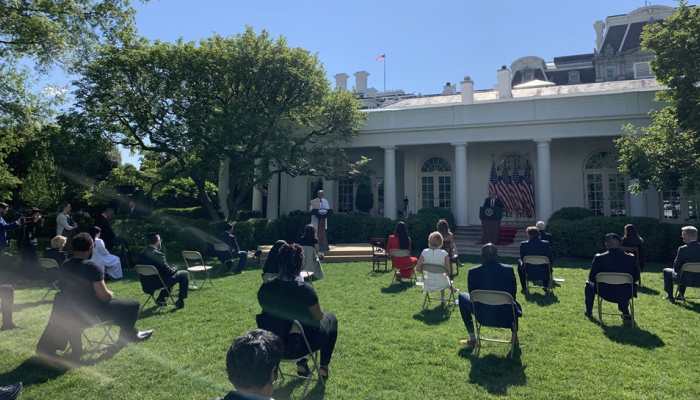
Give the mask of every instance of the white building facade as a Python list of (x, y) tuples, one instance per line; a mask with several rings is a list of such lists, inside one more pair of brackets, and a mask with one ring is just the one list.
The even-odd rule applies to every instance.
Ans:
[[(449, 84), (440, 96), (403, 96), (393, 101), (374, 101), (380, 107), (367, 110), (367, 120), (360, 132), (345, 148), (352, 158), (369, 157), (372, 172), (373, 214), (394, 218), (428, 207), (451, 208), (458, 226), (479, 225), (479, 207), (487, 195), (493, 166), (514, 172), (528, 170), (534, 197), (534, 214), (506, 216), (505, 222), (519, 224), (548, 219), (554, 211), (564, 207), (585, 207), (600, 215), (645, 216), (683, 222), (696, 217), (694, 204), (678, 193), (660, 193), (650, 189), (636, 196), (627, 191), (630, 180), (618, 172), (614, 141), (627, 123), (642, 127), (649, 123), (649, 112), (659, 107), (654, 97), (661, 88), (640, 62), (638, 39), (636, 49), (630, 31), (639, 31), (639, 21), (666, 18), (672, 9), (652, 6), (596, 23), (596, 50), (593, 54), (562, 57), (552, 63), (540, 62), (537, 57), (526, 57), (496, 71), (497, 85), (493, 90), (475, 91), (473, 82), (468, 77), (462, 80), (459, 94)], [(312, 177), (292, 177), (283, 175), (268, 184), (266, 215), (271, 218), (297, 210), (305, 210), (316, 189), (322, 186), (334, 209), (339, 212), (355, 211), (356, 186), (351, 180), (325, 181)], [(617, 53), (619, 63), (632, 62), (634, 67), (619, 66), (620, 71), (641, 71), (647, 75), (605, 77), (608, 70), (596, 64), (599, 57), (609, 66)], [(616, 32), (625, 31), (620, 43), (606, 36), (607, 32)], [(259, 194), (253, 208), (262, 206)], [(619, 54), (610, 49), (618, 46)]]

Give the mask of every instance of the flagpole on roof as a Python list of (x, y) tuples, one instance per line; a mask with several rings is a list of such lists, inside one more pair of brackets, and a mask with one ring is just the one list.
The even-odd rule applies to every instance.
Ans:
[(386, 92), (386, 55), (384, 52), (383, 63), (383, 91)]

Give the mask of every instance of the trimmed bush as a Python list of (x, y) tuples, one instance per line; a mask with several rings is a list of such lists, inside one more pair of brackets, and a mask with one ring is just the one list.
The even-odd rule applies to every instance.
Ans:
[(653, 261), (666, 262), (674, 258), (677, 247), (681, 245), (679, 225), (663, 223), (654, 218), (636, 217), (589, 217), (573, 221), (561, 219), (549, 222), (548, 230), (553, 234), (553, 249), (557, 255), (573, 257), (592, 258), (597, 253), (604, 251), (603, 237), (606, 233), (613, 232), (623, 235), (624, 225), (629, 223), (634, 224), (645, 241), (645, 248), (648, 259)]
[(453, 215), (449, 209), (441, 208), (428, 208), (419, 210), (417, 214), (410, 215), (405, 221), (407, 223), (409, 232), (412, 242), (413, 251), (420, 251), (427, 247), (428, 239), (428, 235), (432, 232), (436, 230), (437, 221), (441, 219), (446, 219), (450, 225), (451, 228), (454, 229), (454, 219)]
[(578, 207), (564, 207), (552, 214), (552, 215), (549, 219), (550, 223), (556, 220), (578, 220), (586, 218), (593, 217), (594, 215), (592, 211), (586, 208)]

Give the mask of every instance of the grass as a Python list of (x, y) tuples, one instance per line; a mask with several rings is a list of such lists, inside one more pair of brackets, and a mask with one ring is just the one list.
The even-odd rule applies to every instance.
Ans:
[[(597, 398), (624, 399), (700, 399), (697, 377), (700, 370), (700, 346), (697, 339), (700, 326), (700, 302), (674, 306), (663, 299), (661, 268), (644, 274), (645, 290), (636, 301), (638, 328), (622, 328), (620, 318), (609, 316), (604, 327), (583, 317), (583, 285), (587, 275), (584, 261), (568, 261), (557, 267), (554, 274), (567, 280), (551, 299), (536, 293), (525, 299), (518, 295), (525, 313), (520, 325), (521, 354), (512, 360), (506, 358), (507, 346), (487, 343), (477, 359), (461, 349), (458, 342), (466, 334), (457, 308), (450, 315), (434, 309), (421, 314), (422, 295), (416, 288), (389, 286), (390, 274), (369, 274), (369, 263), (325, 265), (326, 279), (315, 284), (324, 309), (337, 313), (340, 333), (326, 388), (314, 387), (309, 398), (348, 399), (500, 398), (535, 399), (586, 399)], [(27, 387), (22, 399), (210, 399), (224, 394), (231, 388), (225, 376), (225, 352), (235, 336), (255, 327), (254, 315), (260, 311), (255, 296), (260, 283), (259, 271), (249, 270), (240, 275), (215, 278), (215, 288), (192, 292), (184, 310), (148, 316), (138, 321), (139, 328), (155, 328), (155, 335), (150, 341), (125, 348), (112, 357), (96, 364), (65, 371), (49, 370), (31, 363), (34, 348), (47, 320), (51, 304), (39, 302), (45, 290), (38, 288), (19, 289), (15, 297), (19, 308), (14, 317), (21, 329), (0, 333), (0, 385), (23, 379)], [(109, 285), (119, 297), (142, 299), (138, 282), (129, 279)], [(288, 385), (277, 391), (275, 398), (299, 397), (302, 387), (288, 380)], [(464, 268), (455, 285), (465, 289), (466, 275)]]

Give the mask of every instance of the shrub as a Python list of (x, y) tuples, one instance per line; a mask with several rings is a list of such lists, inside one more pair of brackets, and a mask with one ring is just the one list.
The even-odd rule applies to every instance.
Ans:
[(552, 215), (549, 219), (550, 223), (556, 220), (578, 220), (594, 216), (593, 212), (587, 208), (577, 207), (564, 207), (552, 214)]
[(654, 218), (638, 217), (590, 217), (573, 221), (561, 219), (550, 222), (548, 229), (553, 234), (553, 249), (556, 254), (563, 256), (590, 258), (595, 254), (604, 250), (603, 238), (606, 233), (615, 232), (621, 235), (624, 231), (624, 225), (630, 223), (634, 224), (645, 241), (645, 247), (648, 259), (654, 261), (666, 262), (674, 257), (676, 248), (680, 245), (680, 226), (672, 224), (663, 223)]
[(446, 219), (450, 225), (451, 228), (454, 229), (454, 219), (453, 215), (449, 209), (441, 208), (426, 208), (418, 211), (418, 214), (410, 215), (405, 221), (408, 226), (409, 232), (412, 242), (413, 249), (419, 251), (422, 249), (427, 247), (428, 239), (428, 235), (432, 232), (436, 230), (437, 221), (441, 219)]
[(357, 209), (364, 213), (368, 213), (372, 209), (373, 203), (373, 198), (372, 189), (369, 178), (364, 178), (359, 181), (357, 188), (355, 203)]

